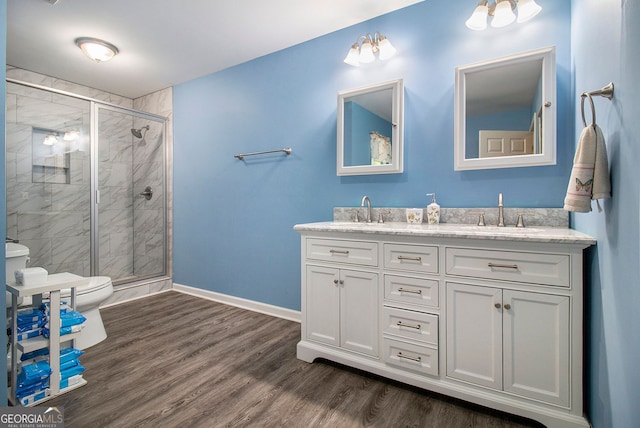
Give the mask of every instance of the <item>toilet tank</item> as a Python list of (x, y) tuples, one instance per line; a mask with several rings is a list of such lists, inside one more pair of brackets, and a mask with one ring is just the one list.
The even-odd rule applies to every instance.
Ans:
[[(29, 252), (28, 247), (20, 244), (10, 242), (6, 244), (6, 281), (11, 282), (15, 281), (14, 271), (20, 269), (25, 268), (28, 260)], [(7, 300), (6, 304), (7, 308), (11, 306), (11, 294), (7, 292), (6, 295)], [(18, 303), (21, 303), (21, 297)]]

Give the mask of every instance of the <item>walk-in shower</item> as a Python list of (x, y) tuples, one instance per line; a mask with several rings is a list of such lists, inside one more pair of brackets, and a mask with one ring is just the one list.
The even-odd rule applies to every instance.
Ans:
[[(85, 276), (108, 275), (116, 285), (167, 275), (167, 166), (166, 119), (160, 116), (104, 103), (89, 98), (7, 79), (6, 147), (7, 223), (6, 235), (18, 240), (30, 249), (30, 266), (42, 266), (51, 273), (70, 272)], [(144, 195), (148, 189), (153, 189), (151, 199)]]

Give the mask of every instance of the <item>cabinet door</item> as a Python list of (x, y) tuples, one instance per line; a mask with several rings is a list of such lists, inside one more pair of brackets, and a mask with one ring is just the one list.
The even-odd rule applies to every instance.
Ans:
[(446, 357), (447, 363), (446, 372), (449, 377), (501, 390), (502, 382), (502, 290), (496, 288), (475, 286), (453, 283), (447, 283), (446, 296)]
[(306, 271), (306, 330), (308, 339), (332, 345), (339, 346), (340, 342), (339, 336), (340, 332), (340, 295), (339, 270), (335, 269), (315, 266), (307, 266)]
[(340, 270), (341, 294), (340, 310), (341, 328), (341, 346), (346, 349), (378, 357), (378, 333), (379, 329), (378, 320), (379, 303), (378, 292), (378, 274), (351, 270)]
[(559, 405), (568, 406), (569, 402), (570, 314), (570, 297), (504, 290), (503, 295), (504, 361), (504, 387), (505, 391)]

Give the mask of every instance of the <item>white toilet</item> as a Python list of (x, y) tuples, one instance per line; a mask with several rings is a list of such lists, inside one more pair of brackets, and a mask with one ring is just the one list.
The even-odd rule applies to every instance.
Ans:
[[(97, 344), (107, 338), (107, 334), (103, 324), (99, 309), (99, 305), (107, 299), (113, 294), (113, 285), (110, 277), (104, 276), (97, 276), (93, 277), (89, 277), (90, 283), (76, 288), (76, 311), (80, 312), (87, 320), (82, 332), (76, 340), (74, 345), (78, 349), (83, 350)], [(65, 299), (70, 297), (70, 289), (63, 289), (61, 292), (61, 299)], [(78, 275), (78, 279), (83, 278)]]
[[(75, 347), (79, 349), (85, 349), (94, 345), (104, 340), (107, 336), (101, 317), (98, 306), (113, 294), (113, 287), (111, 278), (104, 276), (97, 276), (95, 277), (89, 277), (90, 281), (87, 285), (76, 288), (76, 311), (81, 313), (87, 318), (86, 323), (81, 335), (76, 340)], [(6, 282), (15, 281), (14, 272), (18, 269), (25, 268), (28, 260), (29, 250), (26, 246), (20, 244), (10, 243), (6, 243)], [(60, 298), (65, 299), (70, 297), (70, 289), (62, 289)], [(7, 292), (7, 307), (11, 307), (11, 294)], [(78, 275), (69, 274), (78, 279), (84, 278)], [(22, 304), (21, 299), (17, 303)], [(44, 299), (49, 296), (43, 296)]]
[[(17, 243), (9, 242), (5, 245), (6, 253), (6, 283), (15, 281), (14, 271), (25, 268), (28, 260), (29, 250), (26, 246)], [(6, 292), (6, 307), (10, 309), (12, 302), (12, 295), (8, 292)], [(22, 304), (23, 298), (19, 296), (18, 300), (18, 304)]]

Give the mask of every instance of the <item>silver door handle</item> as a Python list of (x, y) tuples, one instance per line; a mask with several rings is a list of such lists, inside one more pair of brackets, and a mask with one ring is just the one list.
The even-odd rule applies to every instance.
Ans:
[(420, 324), (415, 325), (403, 323), (402, 321), (399, 321), (395, 324), (399, 327), (403, 327), (410, 328), (418, 330), (422, 329)]
[(402, 352), (399, 352), (396, 354), (398, 358), (402, 358), (420, 363), (421, 361), (421, 357), (419, 356), (411, 356), (402, 354)]
[(516, 270), (518, 269), (518, 265), (516, 264), (510, 265), (504, 264), (500, 264), (489, 262), (488, 265), (489, 268), (499, 268), (512, 269)]

